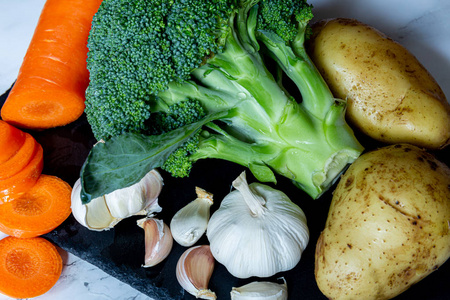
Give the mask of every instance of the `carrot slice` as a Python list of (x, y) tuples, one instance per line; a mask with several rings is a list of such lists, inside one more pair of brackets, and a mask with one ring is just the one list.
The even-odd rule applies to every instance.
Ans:
[(52, 243), (41, 237), (23, 239), (10, 236), (0, 240), (0, 292), (10, 297), (21, 299), (37, 297), (49, 291), (56, 283), (60, 277), (63, 264), (62, 259), (57, 249)]
[(4, 179), (12, 176), (16, 174), (26, 166), (29, 165), (28, 164), (36, 153), (38, 149), (38, 144), (34, 138), (34, 137), (27, 133), (25, 133), (25, 141), (16, 153), (8, 160), (0, 165), (0, 179)]
[(89, 82), (89, 73), (86, 66), (87, 52), (87, 41), (93, 17), (102, 1), (98, 0), (73, 0), (69, 1), (53, 0), (47, 0), (42, 11), (32, 39), (26, 53), (16, 81), (1, 111), (2, 119), (17, 127), (32, 129), (43, 129), (66, 125), (78, 119), (84, 111), (85, 91)]
[(23, 238), (35, 237), (50, 232), (61, 224), (67, 219), (71, 212), (71, 195), (72, 189), (70, 185), (58, 177), (42, 174), (37, 182), (29, 191), (13, 201), (0, 205), (0, 231), (12, 236)]
[(11, 201), (19, 197), (30, 189), (36, 182), (41, 174), (43, 167), (43, 150), (42, 146), (38, 144), (38, 148), (34, 156), (28, 164), (20, 171), (14, 175), (10, 177), (0, 180), (0, 205), (5, 202)]
[(18, 151), (25, 141), (25, 133), (17, 128), (13, 126), (2, 120), (0, 120), (0, 149), (2, 149), (0, 153), (0, 164), (6, 161), (11, 157)]

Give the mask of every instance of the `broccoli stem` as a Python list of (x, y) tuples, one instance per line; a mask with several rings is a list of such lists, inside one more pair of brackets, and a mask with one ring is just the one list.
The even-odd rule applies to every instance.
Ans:
[[(285, 73), (297, 86), (302, 96), (302, 101), (301, 105), (309, 112), (319, 118), (323, 119), (326, 115), (328, 111), (335, 101), (335, 100), (328, 86), (311, 60), (304, 49), (303, 39), (299, 37), (291, 44), (296, 46), (287, 46), (286, 42), (272, 32), (258, 31), (258, 38), (267, 48), (271, 57), (275, 60)], [(304, 30), (299, 29), (299, 34), (296, 36), (304, 36)]]
[(240, 20), (246, 18), (238, 13), (238, 15), (237, 25), (233, 25), (233, 17), (230, 21), (230, 26), (236, 26), (227, 40), (225, 47), (226, 51), (216, 55), (208, 61), (208, 64), (219, 68), (226, 73), (238, 84), (247, 90), (249, 94), (258, 102), (265, 112), (268, 123), (273, 123), (280, 119), (283, 108), (290, 99), (279, 86), (272, 74), (266, 67), (259, 53), (255, 48), (257, 44), (249, 33), (253, 30), (243, 24), (251, 24), (255, 26), (251, 20)]
[[(172, 99), (175, 94), (201, 101), (209, 113), (219, 110), (227, 110), (227, 115), (221, 119), (222, 128), (217, 122), (206, 125), (212, 132), (203, 135), (197, 151), (189, 156), (191, 161), (207, 158), (223, 159), (248, 167), (259, 181), (276, 181), (274, 172), (289, 178), (312, 197), (316, 198), (326, 191), (346, 165), (358, 157), (362, 148), (355, 138), (352, 131), (345, 121), (345, 102), (336, 100), (304, 50), (303, 43), (304, 28), (300, 29), (299, 37), (293, 42), (297, 45), (294, 50), (284, 41), (273, 33), (259, 30), (255, 36), (250, 36), (248, 26), (255, 26), (250, 17), (246, 23), (241, 22), (238, 14), (236, 27), (227, 40), (226, 51), (217, 54), (204, 65), (192, 73), (195, 83), (170, 85), (169, 92)], [(300, 103), (285, 93), (283, 88), (266, 67), (259, 52), (259, 46), (255, 38), (264, 44), (272, 57), (296, 85), (302, 96)]]

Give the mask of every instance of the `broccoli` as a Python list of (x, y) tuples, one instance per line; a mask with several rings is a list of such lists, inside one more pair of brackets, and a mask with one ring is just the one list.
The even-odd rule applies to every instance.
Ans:
[(248, 167), (258, 180), (265, 182), (276, 182), (276, 173), (286, 177), (313, 198), (317, 198), (326, 191), (346, 166), (357, 158), (363, 150), (345, 119), (346, 101), (335, 99), (306, 52), (304, 43), (310, 33), (309, 22), (313, 17), (312, 6), (305, 1), (293, 0), (184, 0), (156, 1), (131, 0), (104, 0), (94, 18), (88, 41), (89, 50), (87, 63), (90, 74), (90, 83), (86, 93), (86, 115), (97, 139), (103, 139), (107, 142), (92, 149), (81, 171), (83, 201), (135, 183), (153, 168), (161, 168), (179, 177), (187, 176), (196, 160), (208, 158), (224, 159)]

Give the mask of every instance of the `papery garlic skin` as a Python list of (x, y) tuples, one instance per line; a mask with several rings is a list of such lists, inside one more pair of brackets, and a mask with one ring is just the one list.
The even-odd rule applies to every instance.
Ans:
[(281, 284), (270, 282), (259, 282), (255, 281), (240, 287), (233, 287), (231, 293), (230, 291), (231, 300), (288, 300), (288, 291), (286, 281), (282, 278), (285, 283)]
[(213, 195), (198, 187), (196, 187), (197, 198), (189, 203), (178, 211), (173, 217), (170, 223), (170, 227), (174, 240), (181, 245), (187, 247), (194, 245), (201, 237), (205, 233), (210, 216), (210, 208), (213, 203)]
[(162, 210), (157, 201), (163, 186), (163, 180), (160, 174), (155, 170), (148, 172), (138, 183), (126, 188), (117, 190), (109, 194), (93, 199), (87, 204), (83, 204), (80, 197), (81, 187), (81, 180), (78, 178), (73, 187), (71, 197), (71, 207), (73, 215), (78, 222), (91, 230), (98, 231), (108, 230), (112, 228), (123, 219), (135, 215), (149, 215)]
[[(214, 212), (210, 219), (207, 230), (207, 236), (210, 243), (211, 251), (215, 259), (226, 267), (233, 276), (240, 278), (247, 278), (252, 276), (269, 277), (279, 272), (290, 270), (296, 266), (309, 241), (309, 233), (304, 212), (282, 192), (265, 185), (258, 183), (247, 185), (244, 172), (233, 184), (241, 190), (234, 190), (223, 199), (218, 210)], [(249, 207), (248, 202), (253, 203)]]
[(162, 220), (153, 218), (144, 218), (137, 221), (137, 225), (144, 229), (145, 233), (145, 254), (144, 263), (143, 267), (152, 267), (158, 264), (164, 260), (169, 254), (172, 248), (173, 244), (173, 240), (170, 229)]
[(155, 212), (159, 212), (162, 210), (157, 201), (158, 197), (163, 186), (163, 181), (161, 175), (155, 170), (153, 170), (148, 173), (137, 183), (131, 186), (114, 191), (108, 194), (104, 195), (106, 202), (112, 216), (119, 218), (126, 218), (130, 216), (141, 214), (147, 214)]
[(75, 218), (80, 224), (89, 229), (95, 231), (100, 231), (107, 230), (114, 227), (121, 219), (116, 218), (111, 215), (108, 208), (105, 200), (103, 196), (98, 198), (93, 199), (87, 204), (83, 204), (80, 197), (81, 187), (81, 183), (79, 178), (75, 183), (72, 190), (71, 199), (71, 207), (72, 213)]
[(217, 298), (215, 293), (208, 289), (209, 281), (213, 271), (215, 262), (209, 247), (208, 245), (198, 245), (200, 246), (195, 246), (188, 249), (182, 254), (177, 263), (176, 270), (176, 277), (180, 285), (189, 293), (197, 298), (213, 300)]

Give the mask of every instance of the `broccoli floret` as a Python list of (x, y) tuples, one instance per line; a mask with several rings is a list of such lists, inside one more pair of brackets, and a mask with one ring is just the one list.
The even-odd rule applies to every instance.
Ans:
[[(273, 32), (287, 42), (292, 41), (298, 34), (299, 26), (306, 28), (308, 23), (313, 17), (312, 10), (312, 6), (304, 1), (278, 0), (274, 0), (272, 1), (263, 1), (258, 17), (257, 30), (268, 30)], [(292, 17), (295, 17), (296, 22), (292, 22)]]
[[(172, 131), (183, 126), (196, 122), (202, 119), (205, 115), (204, 109), (199, 101), (195, 99), (189, 99), (187, 100), (178, 102), (168, 107), (167, 110), (158, 112), (152, 113), (151, 117), (148, 122), (149, 123), (148, 128), (150, 134), (154, 135), (161, 134)], [(170, 155), (161, 167), (164, 170), (170, 173), (175, 177), (184, 177), (188, 176), (192, 167), (192, 162), (188, 156), (198, 151), (199, 138), (200, 132), (197, 132), (194, 136), (189, 139), (180, 147)]]
[(225, 32), (221, 29), (226, 23), (233, 7), (231, 1), (224, 0), (206, 1), (186, 0), (180, 1), (108, 0), (102, 2), (98, 11), (93, 18), (91, 31), (88, 40), (88, 52), (87, 67), (90, 73), (90, 83), (86, 92), (86, 115), (96, 138), (106, 140), (113, 136), (126, 132), (144, 132), (148, 129), (145, 122), (150, 118), (151, 107), (158, 92), (166, 89), (169, 82), (176, 81), (182, 82), (190, 77), (190, 72), (203, 62), (204, 58), (218, 51), (223, 47)]
[(198, 121), (205, 116), (205, 112), (201, 103), (201, 102), (196, 99), (187, 99), (187, 100), (178, 102), (173, 104), (169, 106), (163, 111), (153, 112), (151, 116), (147, 121), (146, 127), (148, 128), (148, 133), (152, 135), (166, 133), (164, 132), (169, 132), (178, 128)]
[[(259, 181), (276, 182), (276, 173), (289, 178), (314, 199), (327, 190), (347, 164), (353, 162), (363, 150), (345, 119), (346, 102), (334, 97), (305, 51), (304, 42), (308, 35), (312, 7), (306, 1), (292, 0), (195, 0), (173, 0), (159, 3), (134, 0), (104, 0), (95, 18), (90, 37), (88, 68), (94, 70), (87, 96), (87, 114), (94, 131), (98, 137), (112, 137), (110, 141), (93, 148), (81, 170), (83, 199), (103, 194), (137, 181), (152, 168), (162, 168), (177, 176), (188, 176), (193, 164), (200, 159), (211, 158), (224, 159), (248, 167)], [(109, 30), (118, 26), (125, 32), (115, 34)], [(119, 149), (122, 155), (107, 155), (113, 149)], [(139, 11), (118, 9), (122, 5)], [(108, 173), (108, 184), (100, 184)]]
[(197, 132), (194, 136), (190, 138), (181, 146), (174, 151), (161, 166), (161, 170), (162, 169), (170, 173), (175, 177), (185, 177), (189, 176), (192, 166), (192, 161), (189, 156), (197, 152), (199, 147), (199, 142), (200, 132)]

